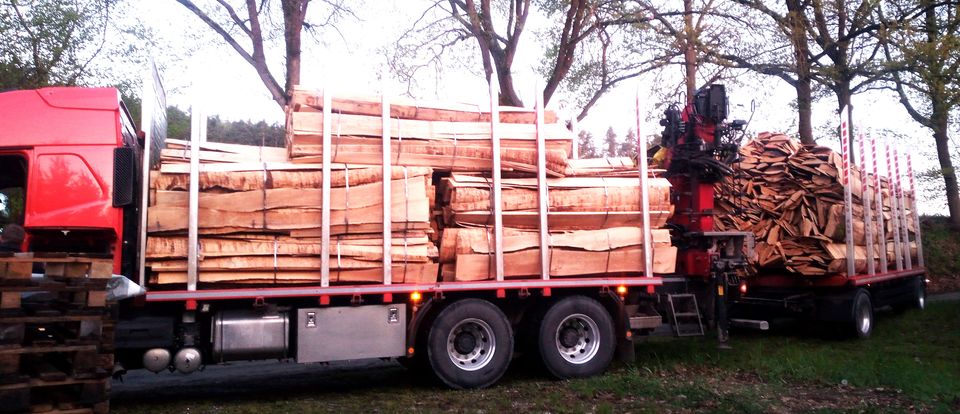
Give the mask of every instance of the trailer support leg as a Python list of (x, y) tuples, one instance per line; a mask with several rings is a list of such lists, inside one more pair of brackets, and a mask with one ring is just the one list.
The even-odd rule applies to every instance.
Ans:
[(716, 298), (715, 302), (716, 306), (716, 321), (718, 345), (718, 349), (732, 349), (728, 343), (729, 339), (729, 321), (728, 317), (727, 286), (727, 272), (718, 272), (715, 278), (716, 288), (715, 292)]

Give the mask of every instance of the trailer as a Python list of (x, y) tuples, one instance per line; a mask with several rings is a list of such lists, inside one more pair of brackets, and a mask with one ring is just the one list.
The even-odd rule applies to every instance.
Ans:
[[(142, 121), (138, 132), (114, 88), (57, 88), (0, 93), (0, 187), (24, 188), (26, 253), (1, 258), (4, 312), (0, 318), (0, 368), (0, 411), (20, 411), (53, 401), (49, 395), (70, 395), (64, 406), (104, 411), (108, 408), (109, 377), (133, 369), (194, 373), (207, 364), (249, 360), (290, 359), (304, 363), (395, 357), (411, 368), (429, 371), (452, 388), (481, 388), (496, 384), (516, 354), (535, 358), (556, 378), (577, 378), (600, 374), (615, 357), (632, 358), (634, 339), (666, 331), (677, 336), (703, 335), (713, 326), (722, 345), (727, 343), (730, 325), (764, 328), (767, 322), (749, 311), (771, 306), (845, 324), (860, 337), (870, 336), (874, 308), (886, 304), (923, 304), (923, 259), (891, 271), (822, 279), (811, 284), (787, 275), (744, 276), (754, 249), (752, 232), (713, 231), (714, 184), (731, 168), (743, 122), (726, 122), (727, 97), (722, 84), (705, 87), (684, 107), (672, 107), (665, 114), (662, 148), (668, 154), (665, 164), (677, 210), (670, 222), (672, 242), (679, 250), (675, 274), (654, 273), (647, 191), (642, 191), (643, 272), (638, 275), (609, 274), (586, 277), (552, 277), (548, 259), (541, 255), (539, 278), (505, 279), (499, 125), (496, 84), (490, 87), (491, 192), (493, 225), (492, 280), (394, 283), (391, 274), (391, 229), (383, 227), (383, 278), (381, 283), (334, 284), (330, 282), (330, 151), (322, 152), (322, 215), (320, 283), (314, 285), (207, 289), (198, 283), (199, 153), (206, 125), (200, 108), (194, 108), (189, 161), (188, 265), (186, 286), (175, 290), (141, 289), (148, 285), (145, 258), (149, 172), (156, 163), (166, 135), (164, 92), (155, 70), (146, 78)], [(40, 320), (21, 290), (50, 291), (52, 282), (60, 283), (73, 301), (88, 301), (78, 308), (48, 312)], [(538, 134), (539, 247), (542, 255), (550, 250), (544, 141)], [(381, 168), (391, 169), (390, 103), (386, 95), (382, 103), (384, 130)], [(56, 272), (58, 260), (79, 263), (70, 274), (96, 293), (76, 296), (75, 284)], [(329, 100), (323, 110), (322, 148), (332, 148)], [(67, 360), (80, 355), (98, 360), (91, 370), (74, 370)], [(649, 174), (645, 159), (639, 160), (636, 178), (645, 190)], [(73, 336), (39, 339), (40, 331), (71, 331)], [(54, 365), (58, 375), (39, 375), (35, 364)], [(638, 148), (648, 148), (639, 130), (641, 117), (639, 93), (637, 106)], [(543, 124), (543, 104), (538, 93), (537, 126)], [(390, 203), (384, 203), (383, 222), (390, 223)], [(390, 185), (383, 185), (383, 200), (391, 200)], [(86, 339), (82, 353), (70, 339)], [(110, 263), (109, 284), (103, 273), (103, 261)], [(27, 271), (14, 262), (32, 263)]]

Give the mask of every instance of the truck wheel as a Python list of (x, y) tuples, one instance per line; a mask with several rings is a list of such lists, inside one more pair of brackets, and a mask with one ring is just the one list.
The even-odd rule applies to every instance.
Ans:
[(478, 299), (465, 299), (452, 304), (441, 311), (430, 330), (427, 349), (429, 362), (436, 376), (450, 387), (459, 389), (488, 387), (497, 381), (506, 371), (513, 355), (513, 333), (509, 322), (501, 310), (489, 302)]
[(909, 308), (921, 310), (925, 310), (926, 300), (926, 296), (925, 287), (922, 276), (913, 279), (912, 283), (913, 287), (912, 296), (910, 300), (907, 304)]
[(604, 307), (598, 301), (582, 296), (572, 296), (563, 299), (551, 306), (544, 315), (539, 328), (538, 350), (544, 365), (551, 374), (560, 379), (588, 377), (599, 373), (606, 369), (614, 357), (615, 346), (614, 329), (612, 319)]
[(868, 339), (872, 332), (874, 324), (874, 311), (871, 299), (867, 291), (863, 289), (860, 289), (855, 292), (852, 302), (852, 307), (851, 312), (853, 332), (858, 339)]

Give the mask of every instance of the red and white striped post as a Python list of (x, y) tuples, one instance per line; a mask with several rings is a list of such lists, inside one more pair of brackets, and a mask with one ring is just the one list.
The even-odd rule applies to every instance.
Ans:
[(901, 271), (904, 269), (903, 264), (900, 227), (901, 222), (899, 215), (898, 198), (896, 194), (896, 183), (894, 178), (893, 157), (893, 152), (889, 141), (885, 140), (887, 168), (888, 186), (890, 191), (891, 209), (891, 218), (893, 225), (894, 252), (896, 263), (896, 270)]
[(920, 225), (919, 212), (917, 206), (917, 195), (914, 172), (912, 166), (912, 160), (911, 153), (906, 152), (907, 171), (912, 204), (911, 202), (915, 228), (915, 238), (918, 250), (917, 259), (917, 263), (918, 267), (924, 267), (924, 263), (922, 239), (922, 233)]
[(878, 170), (879, 163), (876, 140), (868, 131), (868, 135), (871, 146), (871, 157), (870, 161), (872, 173), (871, 179), (875, 193), (876, 199), (875, 204), (878, 227), (878, 238), (880, 246), (880, 269), (882, 274), (888, 270), (886, 233), (884, 216), (883, 195)]
[(842, 182), (844, 189), (845, 232), (846, 248), (847, 276), (852, 276), (856, 274), (855, 267), (855, 252), (853, 240), (852, 198), (849, 161), (850, 155), (849, 141), (850, 137), (849, 125), (847, 121), (849, 112), (849, 106), (845, 106), (840, 112), (840, 133), (842, 157)]
[(901, 236), (905, 268), (908, 269), (913, 269), (912, 258), (912, 252), (906, 215), (906, 208), (905, 197), (902, 184), (902, 176), (900, 168), (899, 152), (896, 143), (893, 148), (897, 191)]
[[(653, 260), (652, 237), (650, 221), (649, 194), (646, 138), (645, 140), (641, 128), (642, 117), (641, 106), (641, 90), (638, 85), (636, 99), (637, 153), (638, 172), (641, 186), (642, 229), (643, 245), (644, 273), (645, 277), (653, 277)], [(652, 286), (648, 288), (648, 293), (653, 293)]]
[(864, 215), (865, 241), (866, 248), (867, 270), (868, 274), (872, 275), (876, 274), (874, 250), (873, 221), (871, 206), (871, 202), (870, 179), (867, 170), (867, 154), (865, 150), (864, 137), (862, 130), (859, 130), (857, 137), (860, 155), (859, 162), (860, 168), (861, 190), (860, 194)]

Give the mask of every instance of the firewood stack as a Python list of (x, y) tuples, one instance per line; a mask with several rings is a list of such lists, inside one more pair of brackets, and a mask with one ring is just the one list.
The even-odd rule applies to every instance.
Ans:
[[(320, 276), (323, 95), (297, 88), (287, 116), (287, 149), (212, 143), (200, 144), (199, 281), (201, 285), (318, 283)], [(395, 100), (391, 104), (392, 263), (394, 284), (492, 279), (492, 238), (490, 114), (476, 106)], [(574, 136), (547, 110), (545, 129), (550, 194), (551, 274), (558, 277), (614, 273), (618, 275), (639, 274), (643, 269), (641, 193), (636, 166), (632, 159), (568, 160)], [(382, 205), (381, 98), (337, 96), (332, 101), (331, 230), (330, 263), (332, 283), (382, 282)], [(499, 132), (502, 144), (504, 241), (507, 278), (539, 277), (539, 245), (537, 203), (535, 112), (526, 109), (502, 107)], [(189, 170), (189, 143), (168, 139), (160, 168), (151, 175), (151, 204), (148, 214), (147, 264), (155, 285), (176, 285), (186, 282)], [(656, 273), (673, 272), (676, 251), (663, 227), (673, 208), (669, 199), (669, 183), (663, 178), (650, 178), (650, 200)]]
[[(717, 219), (715, 223), (718, 230), (752, 231), (756, 237), (755, 269), (759, 271), (786, 271), (807, 276), (846, 274), (846, 256), (844, 208), (844, 189), (841, 176), (842, 156), (822, 146), (804, 146), (798, 141), (781, 134), (763, 133), (740, 149), (742, 158), (737, 173), (718, 185)], [(850, 184), (853, 197), (853, 236), (855, 247), (855, 266), (857, 273), (865, 273), (867, 268), (866, 233), (862, 199), (865, 177), (857, 167), (853, 167)], [(888, 266), (894, 267), (893, 225), (889, 186), (883, 178), (881, 182), (884, 205), (884, 220)], [(872, 207), (875, 263), (878, 270), (881, 247), (874, 206)], [(908, 229), (913, 240), (912, 211), (908, 208)]]

